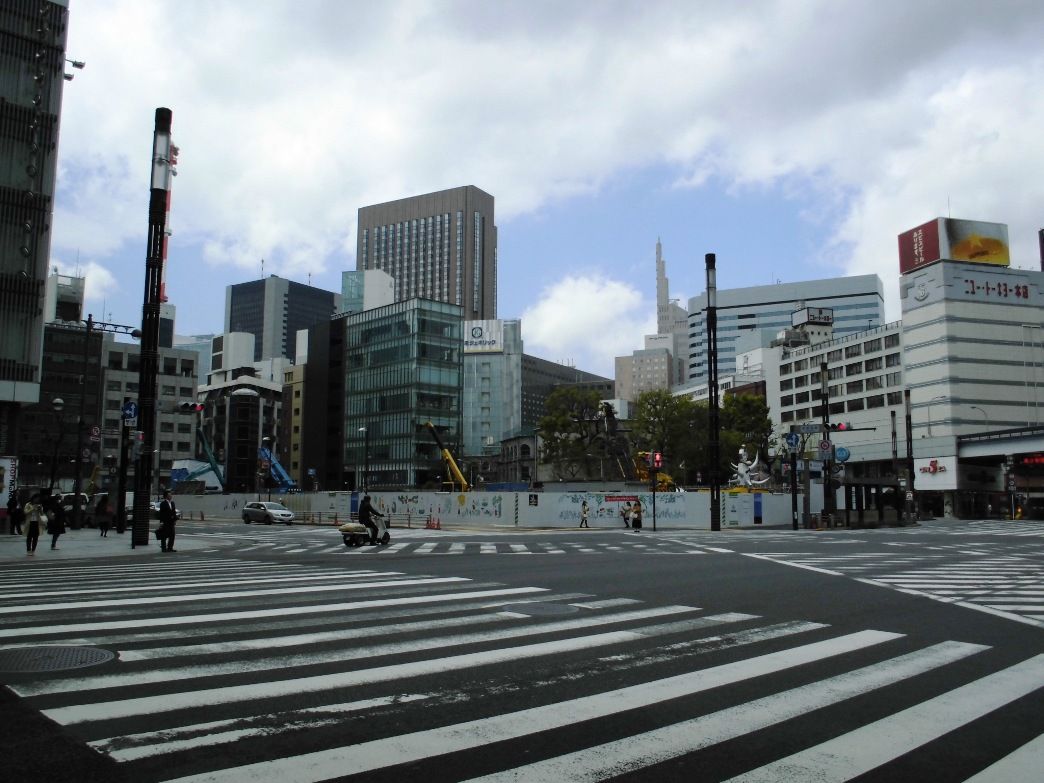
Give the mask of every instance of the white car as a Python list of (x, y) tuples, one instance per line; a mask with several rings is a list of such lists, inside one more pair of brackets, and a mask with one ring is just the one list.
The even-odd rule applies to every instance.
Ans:
[(291, 525), (294, 518), (294, 513), (280, 503), (276, 502), (251, 501), (245, 504), (242, 509), (242, 518), (245, 523), (260, 522), (267, 524), (280, 523)]

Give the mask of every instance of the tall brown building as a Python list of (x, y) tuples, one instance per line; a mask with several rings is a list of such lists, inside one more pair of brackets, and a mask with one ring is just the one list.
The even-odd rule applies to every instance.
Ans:
[(464, 320), (496, 320), (497, 252), (497, 231), (494, 218), (494, 197), (474, 186), (464, 186), (361, 208), (358, 213), (357, 270), (380, 269), (391, 275), (395, 282), (395, 301), (423, 298), (462, 306)]

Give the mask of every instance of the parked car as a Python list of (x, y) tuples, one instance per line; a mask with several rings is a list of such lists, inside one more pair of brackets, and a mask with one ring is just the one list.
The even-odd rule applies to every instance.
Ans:
[(280, 503), (276, 502), (251, 501), (245, 504), (242, 509), (242, 518), (245, 523), (260, 522), (267, 524), (280, 523), (288, 525), (292, 524), (294, 517), (294, 513)]

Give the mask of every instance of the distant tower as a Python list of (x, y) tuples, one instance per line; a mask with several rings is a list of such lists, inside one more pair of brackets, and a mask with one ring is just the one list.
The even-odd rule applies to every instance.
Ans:
[(684, 381), (684, 367), (687, 360), (688, 328), (688, 313), (670, 298), (668, 279), (666, 275), (665, 262), (662, 255), (662, 245), (658, 237), (656, 245), (657, 335), (672, 335), (671, 353), (673, 362), (670, 375), (672, 385)]

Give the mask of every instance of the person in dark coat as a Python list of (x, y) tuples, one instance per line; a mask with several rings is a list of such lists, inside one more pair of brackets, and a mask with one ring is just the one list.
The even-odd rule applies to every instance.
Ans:
[(56, 496), (51, 499), (50, 508), (48, 514), (47, 531), (52, 537), (51, 549), (54, 550), (58, 548), (57, 543), (60, 536), (66, 532), (66, 513), (60, 497)]
[(111, 515), (109, 507), (108, 495), (102, 495), (95, 506), (94, 511), (94, 517), (97, 523), (102, 537), (107, 537), (111, 524)]
[(17, 490), (12, 488), (7, 506), (8, 517), (11, 535), (22, 535), (22, 522), (24, 515)]
[(175, 530), (177, 515), (177, 510), (170, 491), (166, 490), (163, 494), (163, 499), (159, 506), (160, 534), (161, 552), (174, 552)]
[(373, 521), (373, 517), (382, 517), (383, 515), (378, 512), (372, 506), (370, 495), (365, 495), (360, 505), (358, 514), (360, 524), (364, 525), (370, 532), (370, 545), (378, 545), (378, 529), (376, 525)]

